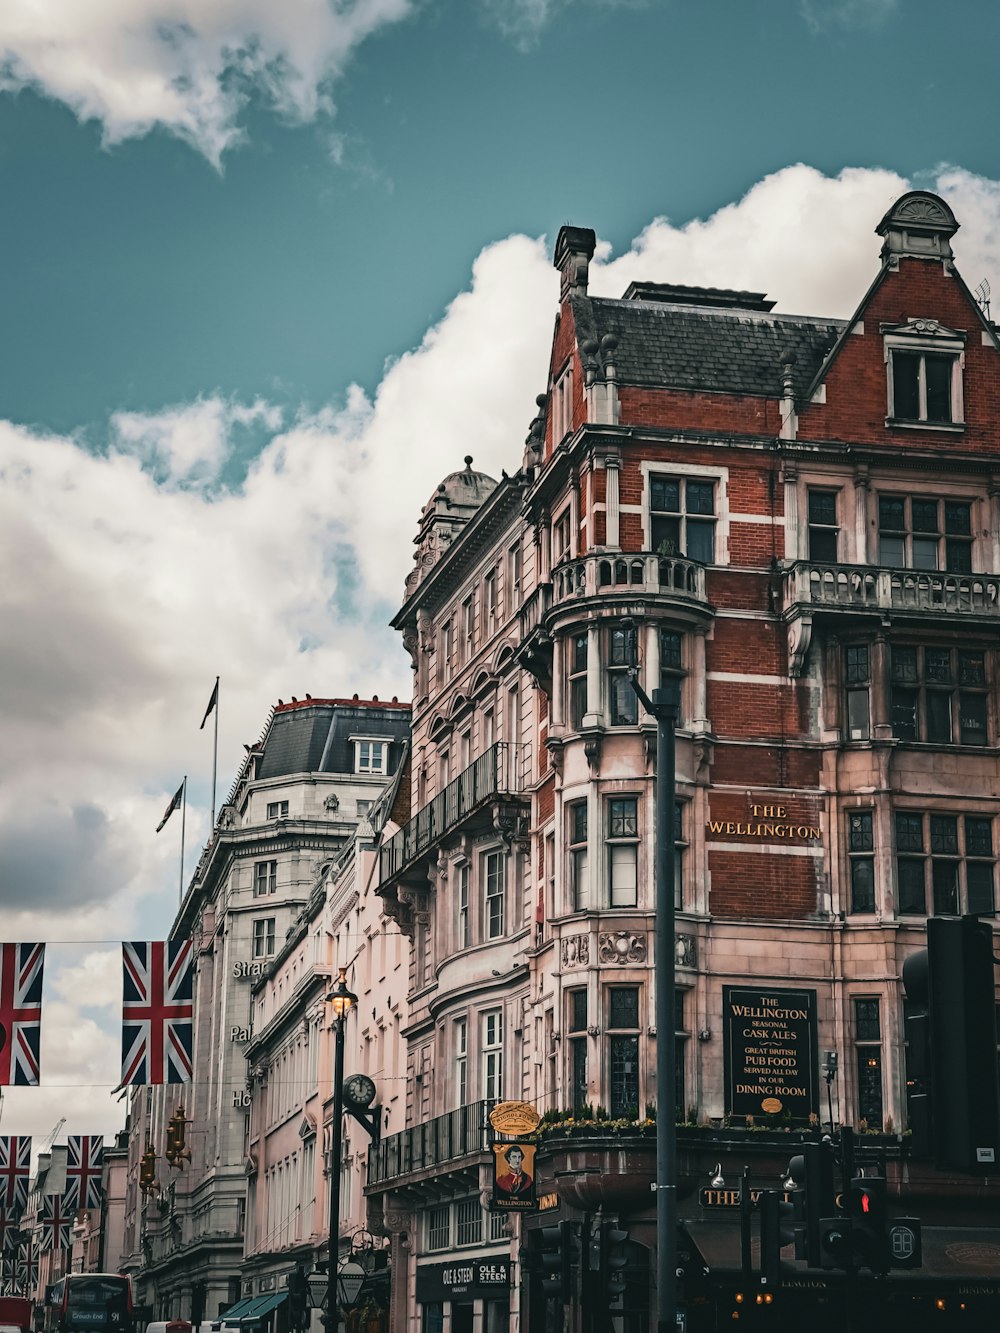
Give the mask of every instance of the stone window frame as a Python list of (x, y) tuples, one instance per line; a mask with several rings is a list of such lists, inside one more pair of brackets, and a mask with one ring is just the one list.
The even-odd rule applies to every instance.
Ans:
[[(963, 331), (949, 329), (932, 319), (914, 318), (901, 325), (883, 325), (880, 330), (883, 336), (883, 351), (886, 370), (886, 426), (892, 428), (960, 432), (965, 430), (964, 405), (964, 381), (966, 336)], [(952, 360), (951, 393), (951, 422), (929, 421), (925, 415), (913, 419), (895, 415), (894, 352), (906, 352), (920, 355), (935, 354), (950, 356)], [(926, 413), (926, 379), (923, 371), (920, 382), (921, 410)]]
[(715, 483), (715, 544), (713, 566), (727, 566), (730, 562), (730, 511), (729, 496), (730, 468), (697, 464), (682, 464), (667, 460), (643, 459), (640, 464), (642, 479), (642, 495), (641, 512), (644, 550), (652, 551), (651, 475), (676, 477), (681, 479), (710, 480)]

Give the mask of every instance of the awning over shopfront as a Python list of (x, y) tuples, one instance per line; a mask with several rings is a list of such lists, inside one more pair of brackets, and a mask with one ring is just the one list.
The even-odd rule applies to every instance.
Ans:
[[(894, 1285), (946, 1284), (960, 1294), (1000, 1296), (1000, 1228), (924, 1226), (922, 1230), (922, 1264), (920, 1268), (890, 1270), (888, 1281)], [(740, 1227), (738, 1221), (707, 1221), (690, 1220), (682, 1223), (697, 1253), (708, 1276), (738, 1281), (742, 1274)], [(803, 1263), (782, 1259), (788, 1275), (782, 1284), (793, 1288), (798, 1285), (836, 1284), (844, 1275), (835, 1270), (810, 1269)], [(758, 1265), (759, 1249), (755, 1234), (752, 1251), (754, 1264)]]
[(283, 1290), (279, 1292), (268, 1293), (246, 1298), (236, 1304), (221, 1317), (222, 1327), (238, 1327), (260, 1321), (288, 1298), (288, 1292)]

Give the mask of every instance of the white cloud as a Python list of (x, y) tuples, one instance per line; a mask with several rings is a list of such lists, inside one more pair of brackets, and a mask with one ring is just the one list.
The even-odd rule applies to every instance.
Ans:
[[(536, 394), (544, 387), (557, 288), (547, 245), (515, 235), (482, 250), (469, 284), (417, 347), (388, 366), (373, 400), (354, 386), (340, 404), (287, 423), (263, 400), (240, 405), (211, 395), (149, 415), (117, 415), (99, 454), (75, 440), (0, 422), (0, 889), (6, 938), (92, 941), (163, 937), (178, 900), (179, 819), (153, 832), (182, 775), (189, 774), (187, 874), (207, 833), (212, 733), (197, 730), (215, 675), (221, 673), (220, 798), (277, 697), (353, 694), (409, 697), (409, 662), (386, 622), (398, 605), (420, 509), (444, 474), (461, 467), (464, 453), (493, 476), (517, 469)], [(765, 289), (788, 311), (847, 316), (877, 272), (879, 242), (873, 226), (907, 184), (890, 172), (847, 170), (832, 180), (798, 164), (775, 174), (711, 217), (681, 226), (654, 220), (623, 255), (593, 265), (593, 289), (618, 296), (632, 278)], [(962, 223), (955, 247), (969, 284), (996, 275), (1000, 240), (1000, 185), (949, 166), (937, 178)], [(51, 973), (57, 1008), (47, 1013), (46, 1081), (70, 1081), (79, 1059), (52, 1030), (94, 987), (97, 945), (79, 944), (68, 980)], [(241, 430), (268, 434), (267, 443), (238, 487), (218, 481)], [(112, 1013), (79, 1019), (86, 1049), (100, 1040), (111, 1074), (118, 1056)]]
[(877, 270), (880, 242), (873, 230), (885, 211), (908, 187), (906, 180), (889, 171), (848, 168), (832, 179), (804, 164), (795, 164), (766, 177), (735, 202), (707, 217), (676, 226), (664, 217), (650, 223), (625, 254), (595, 267), (592, 288), (603, 295), (620, 296), (630, 280), (643, 279), (767, 291), (784, 311), (846, 317), (859, 302)]
[(0, 7), (0, 88), (33, 87), (69, 106), (80, 119), (100, 121), (107, 143), (142, 134), (159, 125), (191, 143), (215, 163), (239, 137), (239, 115), (251, 93), (261, 96), (283, 117), (304, 122), (332, 109), (331, 88), (356, 46), (376, 30), (408, 16), (413, 0), (271, 0), (75, 0), (6, 0)]

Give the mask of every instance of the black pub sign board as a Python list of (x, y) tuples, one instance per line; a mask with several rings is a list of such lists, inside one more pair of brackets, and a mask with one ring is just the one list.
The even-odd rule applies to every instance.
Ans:
[(737, 1117), (753, 1116), (765, 1124), (770, 1120), (805, 1122), (811, 1113), (819, 1114), (819, 1085), (817, 1051), (816, 991), (810, 990), (724, 986), (723, 995), (725, 1082), (725, 1110)]

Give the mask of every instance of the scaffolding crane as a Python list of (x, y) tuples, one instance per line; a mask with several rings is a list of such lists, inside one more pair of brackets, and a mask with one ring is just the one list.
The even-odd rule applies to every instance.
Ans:
[(66, 1123), (66, 1117), (62, 1117), (55, 1126), (42, 1146), (40, 1151), (44, 1152), (49, 1150), (52, 1146), (56, 1138)]

